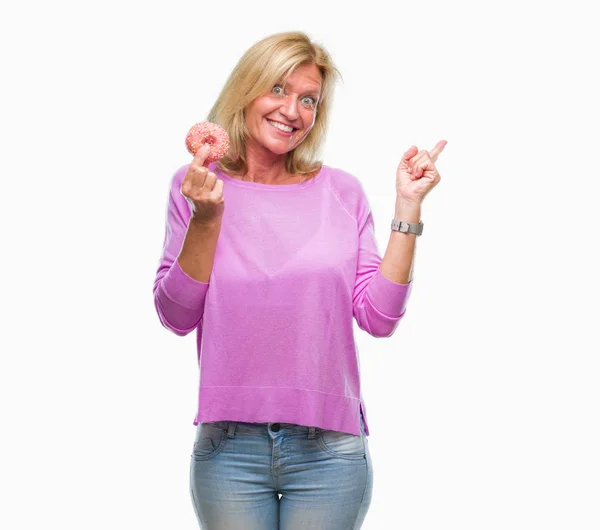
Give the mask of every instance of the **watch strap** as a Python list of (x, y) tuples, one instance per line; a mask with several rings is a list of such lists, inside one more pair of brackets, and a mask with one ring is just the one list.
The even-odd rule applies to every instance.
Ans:
[(422, 234), (423, 230), (423, 222), (419, 220), (419, 223), (408, 223), (408, 222), (396, 219), (393, 219), (391, 225), (391, 229), (399, 232), (416, 234), (418, 236)]

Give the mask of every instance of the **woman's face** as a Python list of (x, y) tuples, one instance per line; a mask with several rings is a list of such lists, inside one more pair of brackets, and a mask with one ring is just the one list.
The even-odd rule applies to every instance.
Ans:
[[(311, 130), (316, 118), (316, 105), (319, 97), (322, 77), (317, 66), (312, 64), (298, 66), (289, 77), (285, 88), (279, 84), (274, 85), (268, 93), (255, 99), (245, 110), (245, 121), (250, 133), (249, 143), (253, 142), (277, 154), (283, 154), (295, 148)], [(277, 128), (269, 121), (274, 121), (286, 125), (290, 125), (295, 128), (291, 133)]]

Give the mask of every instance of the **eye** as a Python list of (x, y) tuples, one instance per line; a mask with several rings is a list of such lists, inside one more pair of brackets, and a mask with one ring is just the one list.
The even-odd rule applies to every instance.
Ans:
[[(317, 103), (317, 98), (310, 96), (306, 96), (302, 98), (304, 105), (310, 108), (314, 108)], [(273, 94), (279, 96), (284, 94), (283, 86), (279, 84), (273, 85), (272, 92)]]

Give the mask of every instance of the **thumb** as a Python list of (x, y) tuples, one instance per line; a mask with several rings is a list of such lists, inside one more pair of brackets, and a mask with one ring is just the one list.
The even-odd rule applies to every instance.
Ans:
[(412, 145), (403, 155), (398, 165), (398, 170), (402, 169), (403, 170), (410, 172), (410, 167), (408, 161), (418, 152), (418, 148), (416, 146)]
[(418, 152), (418, 148), (414, 145), (411, 145), (408, 150), (404, 153), (403, 159), (406, 160), (410, 159), (411, 158)]

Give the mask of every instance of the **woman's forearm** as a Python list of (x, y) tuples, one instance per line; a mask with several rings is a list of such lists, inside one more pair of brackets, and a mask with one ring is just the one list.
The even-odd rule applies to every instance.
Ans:
[(208, 283), (213, 269), (216, 247), (221, 228), (222, 217), (217, 221), (211, 223), (195, 221), (192, 217), (189, 222), (185, 238), (180, 252), (177, 259), (180, 267), (190, 277), (200, 282)]
[[(391, 230), (389, 241), (386, 250), (379, 268), (382, 274), (388, 279), (393, 282), (401, 284), (407, 284), (412, 280), (412, 276), (416, 246), (416, 234), (407, 233)], [(396, 201), (395, 214), (394, 218), (411, 223), (419, 223), (421, 212), (421, 205), (407, 204)]]

